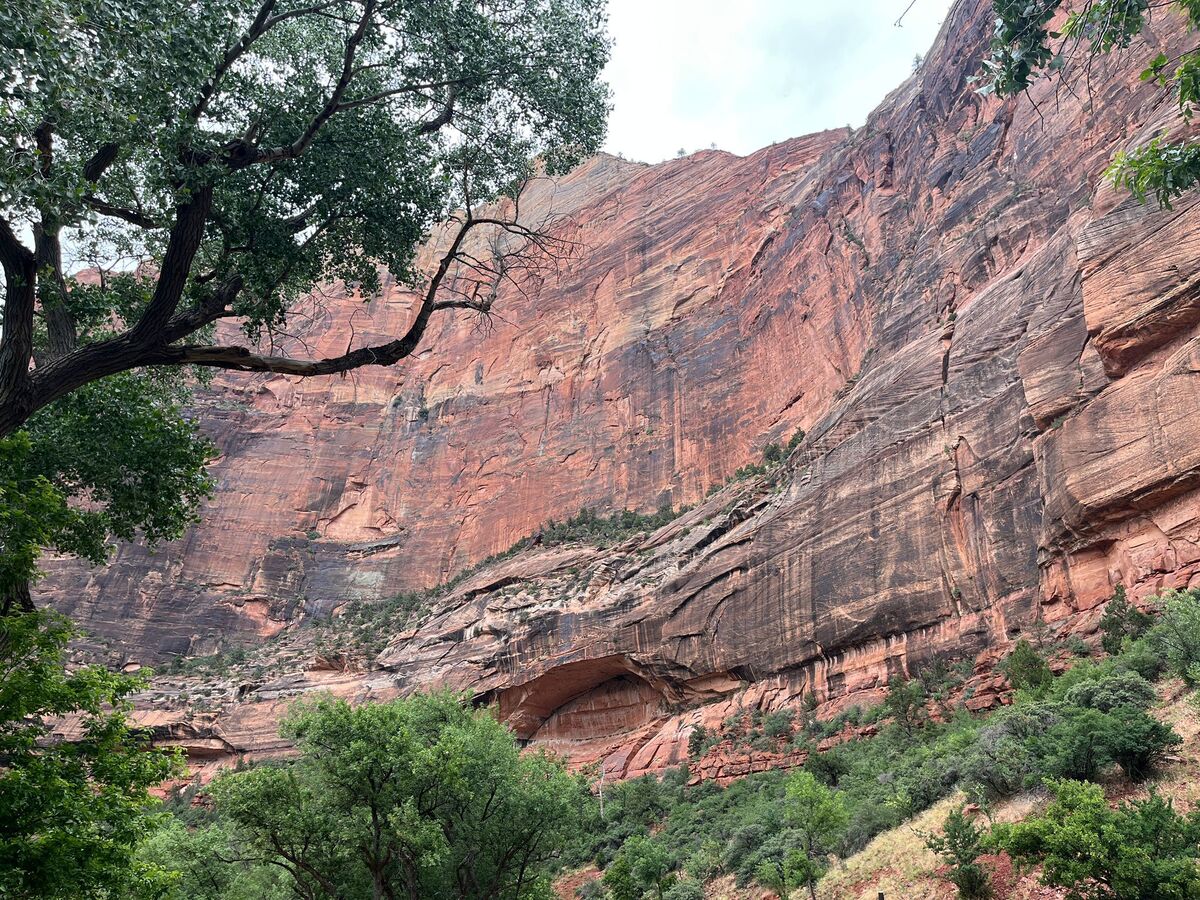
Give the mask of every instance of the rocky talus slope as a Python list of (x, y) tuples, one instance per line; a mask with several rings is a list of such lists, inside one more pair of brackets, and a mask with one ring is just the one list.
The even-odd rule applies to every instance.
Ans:
[[(692, 724), (719, 721), (731, 707), (788, 705), (807, 692), (832, 705), (940, 654), (987, 659), (1032, 620), (1086, 632), (1118, 582), (1135, 596), (1200, 581), (1200, 210), (1196, 194), (1165, 211), (1141, 207), (1103, 182), (1110, 155), (1177, 124), (1169, 100), (1137, 79), (1144, 46), (1095, 69), (1090, 92), (1040, 85), (1031, 97), (1001, 103), (971, 88), (992, 24), (987, 1), (957, 3), (923, 66), (857, 130), (804, 137), (740, 158), (712, 151), (651, 167), (602, 156), (565, 179), (537, 186), (539, 208), (570, 216), (582, 253), (536, 291), (506, 297), (490, 332), (448, 317), (414, 365), (336, 380), (223, 378), (203, 402), (221, 451), (219, 493), (200, 528), (158, 555), (124, 547), (111, 567), (91, 574), (63, 562), (42, 586), (46, 595), (133, 662), (284, 633), (254, 679), (164, 682), (145, 702), (147, 719), (202, 754), (274, 750), (273, 721), (290, 697), (317, 688), (364, 700), (432, 686), (458, 687), (495, 702), (521, 736), (626, 774), (677, 762)], [(665, 529), (609, 547), (535, 547), (478, 571), (363, 666), (321, 661), (303, 621), (354, 599), (369, 601), (434, 583), (585, 505), (607, 509), (693, 503), (771, 440), (785, 440), (799, 426), (808, 433), (783, 466), (719, 492)], [(396, 286), (354, 315), (353, 335), (317, 308), (307, 338), (319, 352), (394, 331), (406, 318), (409, 296)], [(1166, 14), (1146, 40), (1169, 51), (1184, 38)], [(211, 694), (208, 713), (194, 705), (199, 690)]]

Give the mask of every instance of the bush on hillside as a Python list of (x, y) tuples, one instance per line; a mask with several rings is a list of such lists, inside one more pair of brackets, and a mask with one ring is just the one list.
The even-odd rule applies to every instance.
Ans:
[(999, 668), (1003, 672), (1014, 689), (1038, 691), (1047, 686), (1053, 679), (1053, 675), (1046, 661), (1027, 639), (1022, 638), (1017, 643), (1013, 650), (1005, 660), (1001, 662)]
[(1133, 671), (1121, 671), (1092, 680), (1083, 681), (1069, 688), (1063, 696), (1066, 704), (1109, 712), (1123, 705), (1145, 710), (1154, 702), (1157, 696), (1153, 686), (1145, 678)]
[(926, 840), (927, 847), (935, 853), (947, 867), (946, 877), (956, 888), (961, 900), (983, 900), (991, 896), (990, 880), (986, 871), (977, 861), (984, 851), (983, 844), (986, 832), (968, 820), (962, 807), (958, 807), (950, 812), (944, 824), (942, 833), (930, 836)]
[(1120, 653), (1126, 641), (1137, 640), (1148, 630), (1153, 621), (1153, 617), (1143, 612), (1129, 602), (1123, 585), (1118, 585), (1099, 623), (1099, 628), (1102, 634), (1101, 643), (1102, 648), (1106, 653), (1115, 654)]
[(1110, 808), (1102, 789), (1096, 785), (1067, 780), (1052, 783), (1055, 798), (1044, 814), (1016, 824), (997, 825), (989, 841), (1021, 863), (1041, 866), (1045, 884), (1065, 889), (1069, 900), (1160, 900), (1200, 896), (1200, 869), (1196, 868), (1200, 850), (1200, 810), (1181, 817), (1170, 802), (1158, 796)]
[(1186, 591), (1173, 590), (1165, 592), (1159, 599), (1160, 616), (1148, 633), (1151, 643), (1159, 649), (1165, 659), (1168, 669), (1175, 675), (1182, 678), (1190, 685), (1196, 685), (1196, 677), (1200, 668), (1200, 589), (1191, 589)]

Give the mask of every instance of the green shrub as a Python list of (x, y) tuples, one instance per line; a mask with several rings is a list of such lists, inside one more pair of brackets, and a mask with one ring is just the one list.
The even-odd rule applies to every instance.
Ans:
[(689, 736), (688, 743), (688, 749), (689, 757), (693, 759), (699, 758), (705, 751), (707, 742), (709, 737), (707, 728), (701, 724), (694, 727)]
[(704, 890), (701, 883), (691, 878), (684, 878), (676, 881), (663, 895), (663, 900), (704, 900)]
[(608, 888), (613, 900), (640, 900), (649, 891), (659, 900), (665, 900), (666, 890), (674, 884), (673, 863), (665, 848), (645, 835), (635, 835), (624, 844), (602, 879)]
[(573, 542), (589, 542), (604, 546), (624, 540), (638, 533), (654, 531), (668, 524), (691, 509), (685, 506), (677, 511), (665, 504), (652, 514), (643, 514), (626, 509), (607, 517), (600, 516), (594, 509), (585, 507), (576, 515), (561, 523), (551, 520), (540, 527), (538, 535), (541, 545), (552, 546)]
[(1111, 714), (1112, 726), (1108, 740), (1108, 751), (1113, 759), (1131, 779), (1140, 779), (1149, 774), (1162, 755), (1180, 744), (1182, 740), (1172, 728), (1148, 715), (1144, 711), (1128, 706), (1116, 708)]
[(1109, 712), (1121, 706), (1130, 706), (1144, 710), (1154, 702), (1157, 696), (1153, 686), (1145, 678), (1133, 671), (1121, 671), (1092, 680), (1086, 680), (1072, 686), (1065, 692), (1064, 700), (1067, 704)]
[(1044, 883), (1065, 889), (1068, 900), (1159, 900), (1200, 897), (1200, 871), (1196, 863), (1200, 845), (1200, 811), (1182, 817), (1175, 812), (1171, 803), (1156, 795), (1111, 809), (1100, 786), (1060, 780), (1052, 785), (1056, 797), (1044, 814), (1013, 825), (997, 825), (989, 841), (1021, 863), (1042, 866)]
[(1084, 641), (1079, 635), (1071, 635), (1066, 642), (1066, 648), (1073, 656), (1081, 658), (1087, 657), (1091, 655), (1090, 649)]
[(927, 719), (925, 708), (927, 697), (924, 685), (916, 679), (906, 681), (898, 677), (893, 677), (889, 682), (889, 690), (883, 704), (884, 708), (906, 735), (911, 736), (914, 731), (924, 725)]
[(1121, 706), (1109, 712), (1060, 704), (1057, 708), (1057, 719), (1040, 735), (1033, 738), (1029, 745), (1034, 757), (1033, 774), (1038, 778), (1050, 777), (1093, 782), (1106, 767), (1115, 762), (1131, 777), (1138, 778), (1148, 773), (1155, 760), (1180, 740), (1171, 728), (1159, 722), (1142, 710), (1132, 706)]
[(1150, 642), (1158, 648), (1165, 658), (1168, 669), (1175, 675), (1182, 678), (1189, 684), (1194, 684), (1194, 671), (1200, 664), (1200, 589), (1191, 589), (1186, 591), (1170, 590), (1159, 597), (1160, 613), (1158, 620), (1149, 631)]
[(1146, 636), (1125, 644), (1115, 664), (1121, 669), (1135, 672), (1149, 681), (1156, 681), (1166, 670), (1166, 660)]
[(999, 667), (1008, 679), (1013, 688), (1019, 690), (1028, 689), (1036, 692), (1047, 686), (1053, 679), (1053, 674), (1045, 660), (1037, 650), (1023, 637), (1017, 643), (1014, 649)]
[(795, 712), (789, 709), (782, 709), (764, 716), (762, 727), (764, 735), (769, 738), (777, 738), (791, 734)]
[(1124, 585), (1118, 585), (1099, 623), (1099, 628), (1102, 634), (1101, 645), (1105, 652), (1114, 655), (1120, 653), (1124, 642), (1138, 639), (1148, 630), (1153, 621), (1153, 617), (1141, 611), (1128, 602)]
[(983, 900), (991, 895), (990, 882), (987, 873), (977, 860), (983, 852), (984, 830), (978, 828), (965, 817), (963, 809), (959, 807), (951, 811), (946, 820), (941, 834), (928, 837), (925, 844), (947, 865), (946, 878), (957, 888), (958, 896), (964, 900)]

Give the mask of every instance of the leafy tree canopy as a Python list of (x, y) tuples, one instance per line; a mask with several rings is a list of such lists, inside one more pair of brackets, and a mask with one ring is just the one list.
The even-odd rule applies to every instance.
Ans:
[(139, 533), (151, 542), (177, 537), (194, 518), (197, 505), (209, 492), (212, 484), (205, 467), (213, 452), (210, 445), (183, 415), (179, 405), (187, 391), (172, 373), (127, 372), (83, 387), (35, 414), (23, 429), (0, 441), (0, 605), (0, 616), (14, 607), (29, 609), (28, 583), (35, 577), (37, 560), (43, 547), (77, 555), (96, 564), (105, 558), (109, 538), (133, 540)]
[[(73, 632), (61, 617), (45, 612), (0, 617), (0, 896), (16, 900), (118, 896), (134, 898), (158, 896), (171, 882), (164, 870), (136, 859), (136, 847), (157, 824), (157, 805), (147, 792), (177, 770), (176, 756), (148, 748), (145, 736), (131, 730), (126, 721), (127, 696), (142, 684), (138, 679), (93, 666), (65, 674), (65, 647)], [(74, 733), (70, 741), (55, 738), (51, 722), (65, 723)]]
[(511, 734), (487, 711), (473, 711), (452, 695), (436, 695), (352, 708), (343, 701), (321, 700), (294, 708), (282, 731), (301, 751), (297, 761), (224, 774), (211, 787), (218, 822), (191, 835), (177, 832), (154, 849), (162, 866), (184, 870), (188, 878), (179, 897), (225, 897), (222, 891), (276, 888), (265, 868), (282, 870), (294, 895), (313, 898), (425, 897), (522, 899), (548, 897), (549, 867), (582, 815), (585, 788), (545, 755), (521, 755)]

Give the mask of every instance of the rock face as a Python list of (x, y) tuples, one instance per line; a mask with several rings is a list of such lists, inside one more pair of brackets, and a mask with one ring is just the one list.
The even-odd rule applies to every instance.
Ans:
[[(86, 575), (64, 562), (43, 585), (47, 596), (137, 660), (280, 631), (302, 614), (432, 584), (583, 506), (617, 509), (697, 502), (712, 484), (800, 426), (808, 435), (786, 463), (762, 478), (723, 491), (660, 532), (608, 549), (533, 549), (482, 571), (446, 597), (419, 628), (396, 635), (372, 672), (297, 676), (287, 696), (336, 680), (340, 693), (361, 698), (447, 684), (495, 701), (519, 735), (628, 774), (678, 762), (691, 727), (744, 707), (779, 708), (810, 692), (832, 707), (938, 655), (993, 654), (1032, 619), (1086, 631), (1118, 582), (1138, 598), (1166, 586), (1200, 583), (1200, 206), (1194, 193), (1166, 212), (1140, 206), (1105, 184), (1101, 174), (1112, 153), (1177, 124), (1169, 102), (1137, 78), (1144, 46), (1095, 70), (1091, 95), (1038, 87), (1031, 99), (1003, 102), (979, 97), (968, 84), (989, 39), (990, 4), (959, 2), (920, 71), (887, 98), (862, 129), (800, 138), (741, 159), (708, 151), (653, 167), (600, 157), (563, 181), (538, 185), (538, 208), (570, 216), (582, 253), (536, 291), (506, 296), (490, 332), (448, 317), (415, 364), (334, 381), (224, 378), (204, 400), (206, 422), (221, 446), (220, 491), (200, 528), (155, 556), (124, 547), (110, 568)], [(407, 294), (395, 286), (354, 315), (353, 335), (326, 312), (315, 315), (307, 337), (318, 353), (396, 331), (408, 312)], [(263, 682), (231, 697), (222, 721), (270, 721), (281, 689)], [(1147, 40), (1171, 53), (1184, 37), (1164, 15)]]

